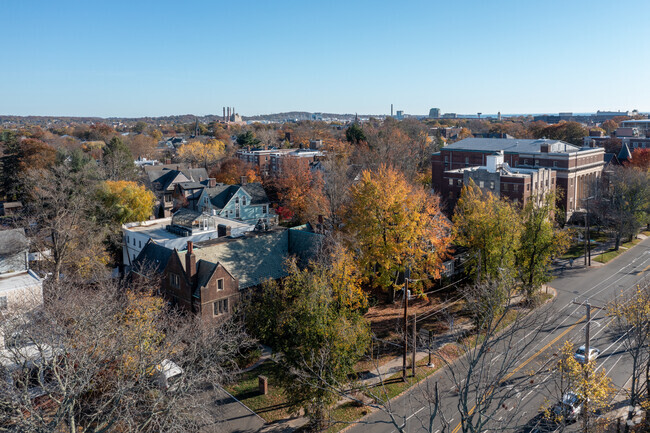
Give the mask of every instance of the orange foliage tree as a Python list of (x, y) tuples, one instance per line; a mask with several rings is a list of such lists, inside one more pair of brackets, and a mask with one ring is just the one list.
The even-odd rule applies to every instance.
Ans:
[(251, 165), (237, 158), (231, 157), (221, 161), (218, 167), (214, 169), (210, 172), (210, 176), (216, 179), (216, 182), (228, 184), (240, 184), (242, 176), (245, 176), (248, 183), (262, 182), (257, 167)]
[(312, 173), (306, 160), (302, 160), (298, 158), (284, 158), (282, 164), (282, 171), (277, 178), (267, 181), (267, 183), (272, 185), (277, 191), (278, 198), (283, 208), (290, 210), (293, 214), (293, 218), (294, 222), (302, 223), (310, 221), (314, 222), (319, 215), (325, 215), (327, 208), (327, 200), (323, 192), (323, 179), (321, 173)]
[[(357, 260), (369, 282), (374, 286), (385, 290), (398, 288), (398, 275), (409, 266), (416, 279), (439, 278), (443, 261), (446, 257), (451, 238), (450, 222), (440, 212), (439, 198), (430, 194), (422, 188), (408, 183), (402, 173), (390, 167), (382, 165), (376, 172), (363, 171), (361, 181), (352, 187), (351, 198), (346, 214), (346, 227), (352, 236), (354, 248), (358, 253)], [(413, 290), (422, 292), (422, 284), (415, 284)]]
[(650, 168), (650, 149), (636, 148), (632, 153), (632, 157), (630, 161), (628, 161), (626, 165), (630, 167), (636, 168), (641, 170), (646, 171)]

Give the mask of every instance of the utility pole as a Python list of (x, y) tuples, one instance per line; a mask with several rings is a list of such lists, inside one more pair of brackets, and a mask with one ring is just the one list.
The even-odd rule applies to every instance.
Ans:
[(432, 362), (432, 355), (431, 351), (432, 345), (432, 332), (430, 328), (428, 331), (428, 362), (427, 367), (432, 368), (434, 367), (434, 364)]
[[(581, 303), (574, 300), (573, 304), (587, 307), (586, 308), (586, 316), (585, 339), (585, 365), (591, 361), (590, 352), (590, 333), (591, 311), (592, 308), (599, 309), (605, 309), (597, 306), (592, 306), (588, 299), (585, 303)], [(584, 403), (584, 431), (587, 432), (589, 427), (589, 400), (587, 399)], [(585, 367), (584, 371), (585, 375), (585, 380), (587, 380), (588, 371)]]
[(407, 267), (405, 271), (405, 276), (404, 297), (403, 295), (404, 303), (403, 332), (404, 333), (403, 350), (403, 365), (402, 378), (405, 383), (407, 379), (407, 367), (408, 345), (408, 285), (410, 274), (410, 268)]
[(417, 345), (416, 318), (416, 313), (413, 314), (412, 337), (412, 376), (415, 377), (416, 375), (416, 357)]

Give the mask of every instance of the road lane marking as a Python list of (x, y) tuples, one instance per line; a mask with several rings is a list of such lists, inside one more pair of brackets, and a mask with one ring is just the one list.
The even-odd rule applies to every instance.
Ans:
[(642, 270), (637, 272), (635, 275), (637, 275), (637, 276), (645, 272), (650, 269), (650, 265), (649, 265)]

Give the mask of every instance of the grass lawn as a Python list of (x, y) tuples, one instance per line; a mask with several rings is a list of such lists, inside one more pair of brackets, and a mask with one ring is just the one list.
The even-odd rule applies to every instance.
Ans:
[[(268, 422), (290, 417), (290, 413), (287, 406), (287, 400), (284, 394), (283, 388), (278, 385), (276, 370), (276, 365), (271, 361), (267, 361), (262, 364), (253, 370), (242, 374), (237, 383), (225, 387), (225, 389), (244, 404), (263, 418)], [(258, 391), (258, 378), (259, 374), (268, 377), (268, 391), (267, 395), (261, 395)]]
[(613, 250), (613, 249), (609, 251), (599, 255), (593, 260), (601, 263), (606, 263), (610, 261), (628, 249), (634, 246), (640, 242), (640, 239), (634, 239), (630, 242), (624, 243), (620, 245), (620, 249), (617, 251)]
[(325, 432), (332, 433), (338, 432), (349, 425), (353, 422), (368, 414), (371, 410), (367, 407), (359, 406), (352, 403), (348, 402), (332, 410), (330, 414), (330, 418), (332, 423), (329, 428), (325, 430)]

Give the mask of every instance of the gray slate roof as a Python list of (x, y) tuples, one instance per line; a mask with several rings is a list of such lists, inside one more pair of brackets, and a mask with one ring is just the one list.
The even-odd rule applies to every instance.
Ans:
[(549, 152), (554, 153), (562, 153), (577, 152), (580, 148), (571, 144), (559, 140), (541, 139), (522, 139), (476, 138), (475, 137), (461, 140), (444, 147), (444, 149), (454, 150), (497, 151), (501, 150), (511, 153), (534, 153), (541, 152), (541, 144), (549, 144)]
[[(244, 289), (257, 285), (268, 279), (277, 279), (286, 276), (285, 262), (289, 255), (289, 235), (287, 229), (255, 234), (232, 240), (219, 241), (211, 245), (208, 243), (204, 245), (195, 244), (194, 250), (197, 260), (207, 261), (215, 265), (220, 262), (233, 276), (239, 280), (239, 288)], [(178, 252), (182, 263), (184, 263), (186, 251)]]
[(22, 251), (29, 249), (29, 241), (25, 234), (23, 227), (18, 229), (13, 229), (0, 231), (0, 255), (5, 256), (13, 255)]
[[(208, 179), (207, 171), (203, 168), (182, 169), (178, 170), (166, 168), (167, 167), (159, 168), (155, 166), (151, 166), (146, 172), (150, 182), (154, 183), (158, 182), (162, 185), (163, 189), (167, 189), (171, 184), (189, 181), (192, 182), (199, 182), (200, 179), (204, 180)], [(182, 175), (179, 182), (179, 175)]]
[(264, 189), (260, 183), (248, 183), (241, 186), (251, 197), (251, 203), (249, 203), (253, 205), (264, 204), (268, 204), (270, 203), (267, 195)]
[(150, 239), (141, 251), (132, 264), (132, 268), (137, 272), (143, 270), (151, 270), (159, 273), (163, 272), (171, 256), (173, 250), (170, 249), (158, 244), (154, 241)]
[(212, 188), (207, 188), (206, 191), (213, 206), (218, 209), (223, 209), (240, 188), (244, 190), (251, 198), (250, 205), (258, 205), (269, 204), (270, 202), (264, 189), (260, 183), (248, 183), (243, 185), (235, 185), (219, 184)]

